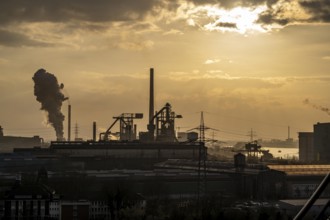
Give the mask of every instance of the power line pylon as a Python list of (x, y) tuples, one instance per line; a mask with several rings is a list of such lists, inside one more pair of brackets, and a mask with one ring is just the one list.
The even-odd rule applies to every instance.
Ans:
[(247, 136), (251, 137), (250, 138), (250, 142), (253, 142), (254, 141), (254, 137), (258, 135), (255, 133), (257, 132), (253, 131), (252, 127)]
[(76, 121), (75, 128), (75, 140), (78, 140), (79, 130), (78, 124)]
[(198, 170), (198, 202), (199, 200), (201, 195), (204, 195), (206, 192), (206, 158), (205, 139), (205, 129), (209, 129), (206, 127), (205, 128), (203, 112), (202, 110), (201, 115), (199, 130), (200, 135), (199, 140), (199, 151)]
[(202, 110), (201, 112), (200, 124), (198, 127), (188, 130), (189, 131), (194, 130), (198, 130), (199, 132), (199, 146), (198, 165), (198, 178), (197, 201), (198, 205), (201, 197), (202, 196), (206, 194), (206, 174), (207, 176), (206, 167), (207, 153), (205, 143), (206, 140), (205, 135), (205, 131), (208, 130), (216, 130), (209, 127), (205, 126), (204, 121), (204, 114)]

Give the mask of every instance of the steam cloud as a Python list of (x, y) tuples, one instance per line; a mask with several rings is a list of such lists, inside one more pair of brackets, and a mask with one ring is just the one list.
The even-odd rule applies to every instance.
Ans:
[(316, 109), (320, 110), (327, 113), (329, 116), (330, 114), (330, 109), (326, 107), (316, 105), (312, 103), (310, 103), (309, 99), (305, 99), (303, 102), (303, 103), (311, 106)]
[(64, 86), (63, 84), (59, 85), (56, 77), (52, 74), (47, 72), (43, 69), (39, 69), (32, 78), (35, 84), (34, 87), (34, 95), (36, 96), (36, 100), (41, 103), (41, 110), (45, 110), (48, 114), (48, 122), (55, 128), (57, 140), (62, 140), (64, 134), (63, 130), (63, 126), (64, 116), (61, 111), (62, 102), (68, 99), (62, 94), (61, 90)]

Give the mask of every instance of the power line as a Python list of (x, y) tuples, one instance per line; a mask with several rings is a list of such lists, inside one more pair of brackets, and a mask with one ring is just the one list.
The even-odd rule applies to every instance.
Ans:
[(256, 133), (257, 132), (253, 131), (252, 127), (247, 136), (250, 136), (250, 142), (253, 142), (254, 140), (255, 135), (256, 137)]
[[(247, 121), (259, 124), (261, 124), (269, 126), (286, 127), (287, 127), (287, 124), (283, 125), (285, 124), (280, 124), (268, 122), (257, 120), (248, 119), (244, 118), (231, 115), (226, 114), (222, 114), (221, 112), (221, 114), (212, 112), (206, 112), (209, 114), (224, 118), (231, 118), (236, 119), (241, 121), (244, 120), (242, 121)], [(290, 126), (292, 128), (299, 129), (301, 129), (294, 126)], [(204, 112), (205, 114), (205, 111)]]

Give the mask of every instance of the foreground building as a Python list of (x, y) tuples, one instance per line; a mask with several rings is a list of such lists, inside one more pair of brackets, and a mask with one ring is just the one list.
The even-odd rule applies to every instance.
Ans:
[(316, 123), (313, 128), (313, 132), (299, 132), (299, 160), (303, 162), (307, 162), (309, 163), (314, 162), (321, 163), (319, 162), (325, 163), (329, 163), (330, 161), (330, 123)]
[(50, 204), (54, 199), (58, 199), (52, 190), (48, 187), (42, 184), (37, 183), (35, 184), (21, 184), (19, 180), (18, 180), (10, 191), (7, 192), (3, 200), (4, 206), (4, 219), (47, 219), (51, 217), (50, 210)]
[(326, 162), (330, 162), (330, 123), (318, 123), (314, 125), (314, 156), (315, 154), (317, 160), (319, 161)]
[(300, 132), (298, 133), (299, 137), (299, 160), (305, 162), (311, 162), (316, 160), (315, 156), (314, 155), (314, 136), (313, 132)]

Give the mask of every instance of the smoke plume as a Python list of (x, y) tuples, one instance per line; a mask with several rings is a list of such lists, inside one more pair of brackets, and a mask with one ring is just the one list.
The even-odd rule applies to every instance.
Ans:
[(32, 78), (35, 84), (34, 87), (34, 95), (36, 96), (36, 100), (41, 103), (41, 110), (45, 110), (48, 114), (48, 122), (54, 127), (56, 134), (57, 140), (62, 140), (64, 134), (63, 130), (63, 126), (64, 116), (61, 111), (62, 102), (67, 99), (60, 90), (65, 86), (63, 84), (59, 85), (56, 77), (52, 74), (47, 72), (43, 69), (39, 69)]
[(311, 106), (316, 109), (320, 110), (328, 114), (329, 116), (330, 114), (330, 109), (326, 107), (321, 106), (311, 103), (310, 103), (309, 99), (305, 99), (303, 102), (303, 103)]

